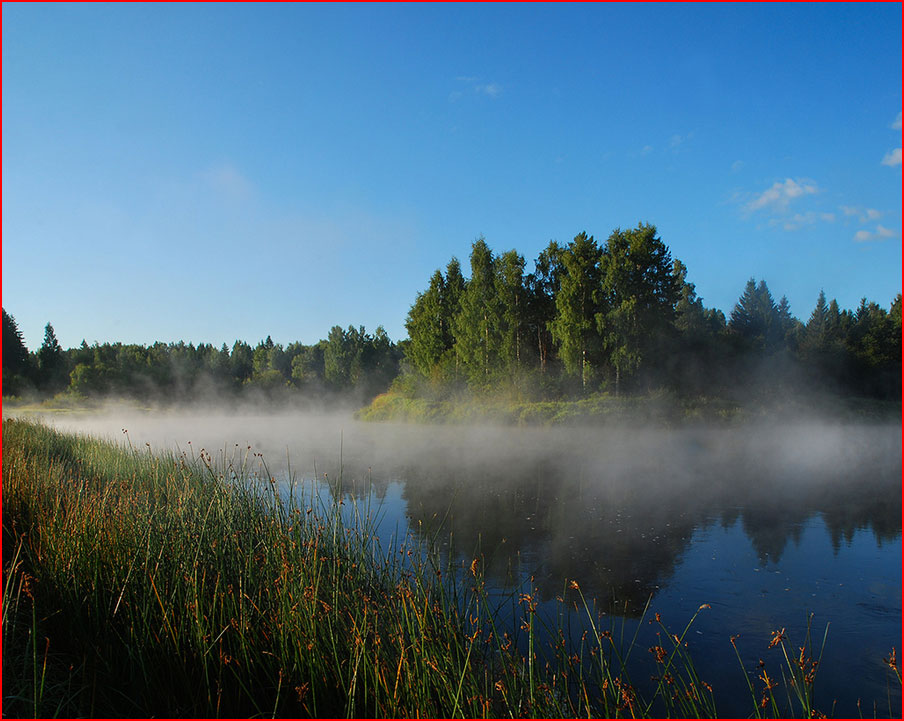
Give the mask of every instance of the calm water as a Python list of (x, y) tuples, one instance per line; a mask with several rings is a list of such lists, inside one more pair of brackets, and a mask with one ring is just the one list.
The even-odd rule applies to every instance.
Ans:
[(640, 617), (649, 602), (648, 620), (657, 611), (672, 631), (679, 632), (701, 604), (711, 604), (696, 620), (688, 640), (700, 677), (713, 685), (721, 715), (749, 715), (752, 702), (729, 638), (735, 636), (748, 672), (763, 658), (770, 675), (780, 675), (780, 649), (767, 649), (772, 631), (785, 628), (793, 645), (802, 644), (809, 614), (818, 646), (828, 623), (828, 640), (816, 682), (817, 706), (835, 716), (856, 715), (858, 697), (866, 715), (901, 715), (900, 688), (891, 683), (882, 660), (895, 647), (901, 656), (901, 426), (857, 426), (808, 423), (778, 423), (731, 429), (644, 430), (640, 429), (493, 429), (361, 424), (344, 417), (252, 416), (112, 416), (53, 422), (58, 426), (124, 439), (123, 427), (133, 445), (186, 450), (262, 451), (271, 472), (285, 481), (289, 476), (324, 495), (335, 493), (341, 476), (343, 496), (375, 510), (379, 517), (378, 536), (384, 549), (396, 548), (407, 534), (436, 540), (463, 565), (482, 558), (489, 581), (500, 598), (515, 589), (536, 589), (544, 613), (554, 614), (566, 580), (576, 580), (610, 617), (613, 625), (631, 635), (640, 624), (635, 681), (649, 675), (646, 649), (655, 643), (655, 628)]

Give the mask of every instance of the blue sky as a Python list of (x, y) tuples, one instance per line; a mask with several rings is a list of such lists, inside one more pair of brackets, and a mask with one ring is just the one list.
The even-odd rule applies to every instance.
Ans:
[(886, 307), (901, 288), (901, 4), (443, 4), (439, 5), (177, 4), (2, 4), (2, 301), (34, 350), (50, 320), (64, 348), (92, 341), (232, 343), (235, 339), (316, 342), (334, 325), (383, 326), (394, 340), (404, 339), (407, 310), (434, 270), (456, 255), (466, 269), (471, 243), (481, 234), (496, 252), (518, 249), (528, 269), (549, 240), (567, 242), (584, 229), (602, 242), (615, 228), (653, 222), (674, 256), (684, 261), (705, 305), (730, 312), (750, 276), (766, 280), (776, 299), (787, 294), (794, 315), (806, 321), (821, 289), (850, 309), (864, 296)]

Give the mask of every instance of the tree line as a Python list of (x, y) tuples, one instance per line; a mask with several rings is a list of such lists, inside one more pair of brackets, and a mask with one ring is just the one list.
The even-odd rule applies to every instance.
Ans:
[(688, 396), (730, 396), (739, 390), (778, 393), (819, 390), (884, 399), (901, 398), (901, 293), (885, 308), (864, 298), (855, 310), (844, 310), (821, 291), (806, 323), (793, 316), (786, 296), (776, 301), (764, 280), (750, 279), (727, 319), (719, 309), (704, 307), (682, 261), (673, 258), (652, 224), (627, 230), (615, 229), (602, 244), (583, 231), (567, 244), (551, 241), (535, 260), (533, 272), (525, 272), (525, 258), (514, 249), (495, 255), (482, 237), (472, 244), (468, 279), (456, 257), (432, 274), (425, 290), (416, 295), (405, 322), (409, 338), (394, 344), (381, 326), (372, 335), (363, 328), (333, 326), (327, 338), (312, 345), (274, 343), (269, 336), (254, 347), (239, 339), (231, 345), (160, 343), (149, 345), (107, 343), (62, 350), (49, 322), (40, 349), (29, 353), (13, 317), (3, 309), (3, 391), (5, 395), (52, 395), (65, 390), (78, 397), (115, 395), (140, 399), (191, 400), (204, 393), (257, 391), (273, 397), (299, 393), (310, 396), (349, 394), (364, 402), (391, 386), (413, 394), (503, 390), (531, 400), (579, 397), (599, 392), (646, 393), (661, 389)]
[(534, 270), (526, 274), (524, 258), (514, 249), (495, 256), (482, 237), (472, 243), (469, 278), (465, 280), (459, 261), (453, 257), (443, 272), (437, 268), (412, 305), (406, 321), (409, 338), (404, 350), (410, 374), (441, 388), (459, 384), (476, 391), (503, 386), (540, 388), (542, 397), (578, 396), (600, 391), (643, 392), (666, 388), (681, 394), (730, 394), (741, 385), (776, 391), (825, 389), (880, 398), (900, 398), (901, 326), (901, 294), (895, 296), (888, 311), (864, 298), (856, 310), (843, 310), (821, 291), (806, 323), (793, 316), (786, 296), (776, 301), (764, 280), (750, 279), (728, 319), (717, 309), (704, 307), (682, 261), (673, 258), (652, 224), (641, 224), (630, 230), (615, 229), (602, 245), (584, 231), (565, 246), (553, 240), (534, 261)]
[(197, 400), (212, 393), (238, 395), (254, 391), (275, 400), (299, 392), (311, 397), (350, 395), (362, 401), (384, 390), (397, 374), (402, 353), (380, 326), (371, 334), (362, 327), (332, 327), (327, 338), (309, 346), (296, 341), (285, 346), (273, 342), (270, 336), (253, 346), (237, 339), (230, 348), (227, 344), (157, 343), (149, 345), (110, 343), (88, 345), (84, 340), (77, 348), (63, 350), (50, 323), (46, 325), (43, 343), (35, 353), (28, 352), (14, 318), (3, 308), (3, 395), (53, 395), (66, 390), (76, 397), (122, 397), (148, 401)]

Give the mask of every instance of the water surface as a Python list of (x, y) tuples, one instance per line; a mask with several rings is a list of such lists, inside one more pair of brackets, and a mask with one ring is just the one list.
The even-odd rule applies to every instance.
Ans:
[(645, 651), (656, 642), (652, 613), (659, 612), (671, 631), (679, 631), (702, 604), (709, 604), (691, 628), (689, 646), (701, 677), (713, 685), (721, 714), (746, 716), (753, 710), (743, 673), (729, 641), (735, 635), (745, 669), (753, 674), (761, 658), (771, 675), (780, 675), (780, 650), (767, 648), (772, 631), (784, 628), (794, 645), (799, 645), (810, 622), (818, 646), (828, 625), (827, 644), (817, 679), (817, 704), (825, 713), (856, 716), (858, 698), (866, 715), (900, 715), (900, 687), (890, 682), (882, 659), (901, 644), (901, 435), (899, 426), (790, 422), (727, 428), (649, 429), (535, 429), (437, 427), (358, 423), (345, 416), (253, 415), (113, 415), (52, 420), (56, 426), (108, 436), (139, 446), (187, 452), (262, 453), (270, 472), (286, 484), (290, 477), (326, 497), (337, 494), (377, 511), (379, 541), (386, 550), (396, 547), (408, 534), (435, 542), (462, 567), (478, 558), (497, 597), (527, 589), (541, 599), (540, 613), (555, 614), (567, 580), (575, 580), (613, 625), (632, 635), (639, 626), (637, 679), (647, 676)]

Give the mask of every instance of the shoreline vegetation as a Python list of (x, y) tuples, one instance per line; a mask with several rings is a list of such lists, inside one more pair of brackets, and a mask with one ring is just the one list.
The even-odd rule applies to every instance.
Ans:
[(819, 418), (824, 421), (855, 422), (899, 422), (901, 415), (901, 402), (869, 398), (805, 397), (741, 402), (729, 399), (704, 397), (680, 399), (666, 393), (617, 397), (608, 393), (599, 393), (580, 399), (544, 401), (522, 401), (488, 397), (433, 398), (408, 395), (403, 391), (391, 389), (357, 412), (354, 418), (364, 421), (382, 421), (411, 423), (488, 424), (511, 426), (554, 426), (559, 425), (673, 427), (698, 424), (734, 424), (769, 419), (769, 421)]
[[(247, 447), (174, 455), (125, 445), (59, 432), (37, 422), (12, 419), (3, 422), (3, 714), (8, 717), (84, 716), (270, 717), (711, 717), (718, 714), (720, 694), (694, 667), (691, 629), (697, 614), (671, 629), (657, 615), (646, 620), (660, 629), (659, 644), (643, 650), (582, 594), (578, 579), (564, 579), (557, 619), (541, 618), (533, 590), (511, 596), (505, 614), (487, 592), (480, 558), (445, 561), (410, 536), (391, 548), (379, 548), (374, 539), (371, 510), (342, 497), (313, 502), (291, 483), (286, 489), (270, 477), (264, 459)], [(739, 674), (746, 677), (751, 717), (807, 717), (833, 712), (830, 688), (813, 691), (825, 635), (815, 628), (803, 638), (789, 639), (782, 629), (763, 641), (765, 666), (745, 669), (738, 646), (753, 641), (731, 639)], [(575, 646), (563, 624), (566, 606), (582, 612), (587, 632)], [(901, 685), (894, 649), (886, 660), (888, 683)]]
[[(703, 396), (682, 398), (664, 391), (618, 397), (604, 391), (581, 398), (550, 400), (523, 400), (502, 394), (487, 393), (479, 397), (467, 392), (456, 394), (440, 389), (410, 391), (405, 383), (398, 382), (363, 406), (350, 404), (345, 407), (349, 415), (359, 421), (422, 424), (470, 424), (531, 427), (574, 426), (618, 426), (679, 427), (700, 424), (732, 425), (766, 420), (770, 422), (820, 419), (827, 422), (901, 422), (902, 405), (899, 400), (809, 394), (764, 397), (744, 400)], [(63, 393), (40, 401), (7, 397), (3, 398), (3, 417), (29, 418), (50, 415), (88, 416), (116, 409), (131, 413), (149, 413), (177, 411), (186, 407), (196, 410), (205, 407), (203, 403), (175, 404), (149, 404), (126, 398), (86, 398)], [(290, 399), (262, 405), (233, 398), (231, 403), (221, 401), (216, 407), (241, 411), (279, 411), (318, 412), (322, 406)]]

